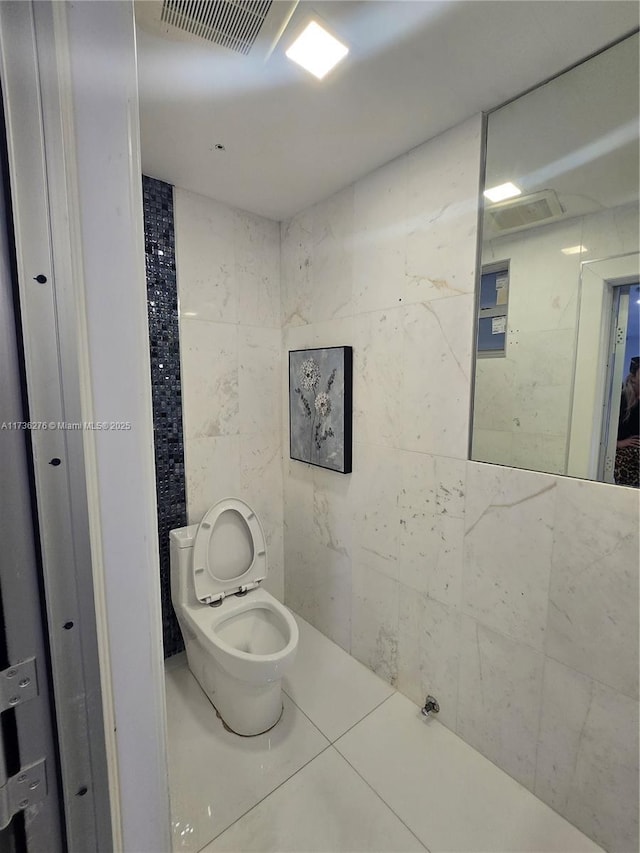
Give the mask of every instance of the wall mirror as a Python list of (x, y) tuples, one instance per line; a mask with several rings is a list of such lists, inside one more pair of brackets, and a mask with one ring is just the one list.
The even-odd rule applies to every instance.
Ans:
[(471, 459), (637, 487), (638, 457), (638, 356), (640, 352), (639, 228), (638, 211), (639, 153), (639, 42), (636, 34), (489, 115), (487, 129), (481, 260), (479, 276)]

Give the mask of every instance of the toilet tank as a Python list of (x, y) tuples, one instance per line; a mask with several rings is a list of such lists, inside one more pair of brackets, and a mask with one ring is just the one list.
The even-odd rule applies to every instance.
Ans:
[(192, 561), (193, 545), (198, 527), (198, 524), (184, 527), (170, 531), (170, 569), (171, 595), (174, 606), (180, 603), (197, 604), (193, 582)]

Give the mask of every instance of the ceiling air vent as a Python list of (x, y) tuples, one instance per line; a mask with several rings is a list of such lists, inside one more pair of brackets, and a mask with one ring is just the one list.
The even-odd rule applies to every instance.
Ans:
[(243, 55), (256, 55), (265, 59), (270, 55), (292, 15), (298, 0), (139, 0), (135, 4), (137, 23), (144, 29), (169, 39), (178, 40), (207, 41)]
[(502, 233), (508, 231), (528, 228), (541, 224), (546, 224), (562, 217), (565, 214), (554, 190), (545, 190), (540, 192), (522, 196), (502, 202), (486, 206), (485, 213), (494, 231)]

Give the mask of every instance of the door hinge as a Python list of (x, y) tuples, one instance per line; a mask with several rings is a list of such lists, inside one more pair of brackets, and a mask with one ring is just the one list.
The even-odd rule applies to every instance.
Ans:
[(38, 696), (38, 688), (36, 670), (36, 657), (31, 657), (0, 672), (0, 712), (16, 707), (26, 701)]
[(4, 829), (18, 812), (42, 801), (47, 793), (45, 758), (38, 761), (23, 768), (16, 774), (8, 779), (5, 785), (0, 788), (0, 829)]

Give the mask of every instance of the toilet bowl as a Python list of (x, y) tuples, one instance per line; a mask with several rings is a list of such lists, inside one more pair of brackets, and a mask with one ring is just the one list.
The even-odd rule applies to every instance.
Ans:
[(170, 531), (171, 598), (185, 642), (188, 665), (226, 726), (235, 733), (246, 736), (257, 735), (275, 726), (282, 714), (281, 684), (283, 675), (294, 660), (298, 642), (298, 628), (289, 610), (260, 586), (267, 574), (267, 558), (264, 534), (259, 519), (245, 502), (231, 497), (214, 505), (205, 515), (200, 523)]

